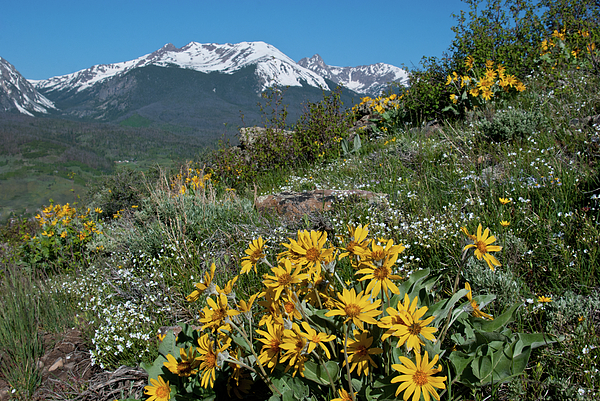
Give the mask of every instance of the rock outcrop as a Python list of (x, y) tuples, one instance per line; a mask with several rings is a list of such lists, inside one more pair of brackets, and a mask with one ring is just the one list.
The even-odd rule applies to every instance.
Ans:
[(335, 202), (350, 197), (354, 197), (371, 202), (382, 203), (386, 201), (387, 195), (361, 190), (312, 190), (314, 191), (296, 192), (282, 192), (277, 194), (260, 196), (255, 199), (255, 206), (257, 210), (266, 213), (276, 213), (292, 220), (296, 220), (300, 218), (305, 214), (309, 214), (315, 212), (330, 210)]

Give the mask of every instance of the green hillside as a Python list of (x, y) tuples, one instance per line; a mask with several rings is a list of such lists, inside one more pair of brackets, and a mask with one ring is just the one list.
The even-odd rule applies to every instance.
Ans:
[[(247, 126), (258, 124), (261, 117), (257, 104), (261, 99), (257, 91), (260, 87), (255, 74), (256, 66), (246, 67), (232, 74), (216, 72), (206, 73), (175, 67), (146, 66), (129, 72), (79, 92), (41, 92), (54, 102), (64, 116), (87, 120), (97, 120), (111, 122), (126, 122), (133, 118), (144, 122), (145, 126), (150, 126), (175, 132), (184, 132), (207, 138), (217, 138), (224, 133), (224, 124), (235, 127), (242, 125), (242, 115)], [(323, 96), (320, 89), (306, 85), (302, 87), (280, 88), (286, 92), (285, 101), (289, 114), (289, 122), (293, 123), (303, 112), (303, 103), (317, 101)], [(348, 106), (359, 101), (359, 96), (350, 91), (344, 91), (343, 100)], [(328, 82), (334, 89), (335, 84)]]
[(157, 163), (167, 167), (188, 159), (192, 159), (214, 147), (218, 137), (207, 138), (171, 132), (150, 127), (136, 128), (107, 124), (63, 120), (48, 118), (36, 118), (6, 113), (0, 115), (0, 206), (0, 221), (4, 222), (12, 215), (33, 216), (40, 207), (51, 199), (61, 203), (74, 202), (88, 191), (87, 185), (98, 180), (101, 176), (113, 173), (124, 166), (139, 170), (146, 170)]

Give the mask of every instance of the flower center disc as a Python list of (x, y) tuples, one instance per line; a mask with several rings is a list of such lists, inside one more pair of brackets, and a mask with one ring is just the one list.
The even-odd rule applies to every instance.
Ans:
[(360, 308), (358, 305), (354, 304), (350, 304), (345, 307), (345, 311), (347, 316), (352, 318), (357, 317), (360, 313)]
[(408, 329), (409, 333), (416, 336), (416, 335), (420, 334), (421, 328), (421, 327), (418, 323), (414, 323), (410, 325)]
[(318, 261), (319, 259), (320, 253), (315, 247), (308, 249), (306, 253), (306, 259), (312, 262)]
[(178, 366), (177, 365), (177, 369), (180, 375), (190, 376), (192, 371), (191, 366), (189, 362), (180, 362)]
[(166, 387), (159, 387), (156, 391), (156, 396), (157, 394), (158, 398), (166, 398), (169, 396), (170, 392), (170, 388)]
[(428, 382), (428, 377), (426, 373), (422, 371), (418, 371), (414, 373), (413, 378), (413, 382), (419, 386), (423, 386), (427, 384)]
[(373, 275), (375, 279), (380, 281), (387, 278), (388, 277), (390, 272), (388, 268), (381, 266), (383, 267), (377, 268), (373, 271)]
[(289, 273), (284, 273), (278, 277), (278, 282), (279, 284), (284, 286), (289, 284), (291, 281), (291, 277)]

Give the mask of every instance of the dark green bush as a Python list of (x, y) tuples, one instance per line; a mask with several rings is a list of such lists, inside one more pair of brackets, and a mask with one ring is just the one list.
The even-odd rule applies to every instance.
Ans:
[(348, 131), (352, 125), (352, 117), (349, 111), (344, 109), (341, 99), (341, 90), (338, 88), (328, 95), (324, 92), (322, 101), (317, 103), (310, 103), (305, 106), (304, 112), (300, 118), (295, 128), (294, 142), (297, 158), (301, 161), (310, 163), (324, 157), (333, 151), (338, 151), (339, 147), (338, 143), (348, 135)]
[(101, 208), (103, 218), (109, 218), (117, 216), (125, 210), (129, 210), (134, 206), (139, 206), (141, 200), (150, 194), (146, 184), (148, 175), (157, 176), (152, 168), (146, 175), (139, 171), (128, 168), (122, 168), (112, 175), (106, 176), (97, 184), (92, 187), (87, 196), (87, 204), (94, 208)]
[(449, 104), (449, 97), (450, 93), (445, 84), (446, 78), (450, 70), (446, 59), (441, 60), (434, 57), (424, 58), (421, 62), (422, 68), (413, 70), (409, 72), (409, 89), (404, 92), (403, 100), (404, 104), (404, 122), (413, 125), (420, 125), (427, 122), (438, 119), (444, 119), (453, 116), (448, 112), (443, 111)]
[(324, 99), (319, 102), (306, 104), (304, 112), (293, 130), (288, 130), (285, 121), (287, 113), (280, 99), (282, 92), (274, 90), (268, 95), (266, 104), (273, 109), (271, 116), (264, 118), (265, 132), (253, 137), (252, 142), (243, 149), (223, 145), (214, 155), (211, 167), (216, 180), (227, 186), (238, 187), (252, 182), (260, 172), (293, 168), (306, 163), (312, 163), (320, 159), (325, 159), (334, 153), (338, 156), (340, 147), (339, 142), (348, 135), (348, 130), (352, 124), (352, 115), (348, 110), (344, 110), (340, 95), (340, 88), (328, 94), (323, 92)]

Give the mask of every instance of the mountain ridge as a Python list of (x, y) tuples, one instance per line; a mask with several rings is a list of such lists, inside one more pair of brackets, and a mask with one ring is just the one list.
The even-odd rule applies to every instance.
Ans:
[(0, 57), (0, 109), (4, 109), (4, 111), (11, 111), (15, 109), (20, 113), (32, 116), (36, 113), (41, 113), (46, 114), (51, 110), (56, 108), (52, 102), (37, 91), (35, 87), (18, 72), (15, 67), (6, 60)]
[(381, 63), (351, 67), (339, 67), (327, 65), (319, 54), (315, 54), (311, 58), (306, 57), (297, 62), (298, 64), (322, 76), (346, 87), (358, 93), (373, 96), (377, 96), (392, 82), (399, 82), (405, 85), (409, 76), (406, 71), (398, 67), (389, 64)]
[(164, 67), (169, 66), (174, 66), (206, 73), (218, 71), (227, 74), (231, 74), (249, 65), (259, 65), (256, 74), (261, 83), (260, 92), (273, 85), (284, 86), (302, 86), (302, 80), (312, 86), (331, 90), (322, 77), (309, 70), (302, 67), (272, 45), (260, 42), (242, 42), (235, 44), (203, 44), (196, 42), (191, 42), (180, 48), (176, 48), (173, 44), (169, 43), (156, 51), (132, 60), (117, 63), (96, 65), (73, 73), (42, 80), (31, 81), (35, 88), (46, 92), (72, 90), (80, 91), (118, 75), (122, 75), (133, 69), (153, 65)]
[[(361, 95), (377, 95), (392, 81), (402, 81), (407, 75), (402, 69), (383, 63), (368, 66), (350, 67), (327, 66), (318, 54), (296, 62), (272, 45), (259, 41), (222, 44), (191, 42), (179, 48), (169, 42), (157, 50), (132, 60), (110, 64), (99, 64), (73, 73), (42, 80), (26, 80), (15, 71), (8, 75), (22, 83), (23, 95), (13, 89), (12, 104), (15, 98), (39, 99), (35, 105), (10, 106), (18, 112), (34, 115), (50, 114), (59, 117), (113, 123), (120, 123), (139, 115), (154, 126), (166, 124), (180, 126), (176, 130), (193, 128), (213, 135), (223, 123), (235, 125), (241, 115), (248, 117), (242, 124), (255, 124), (260, 119), (255, 110), (257, 101), (265, 102), (260, 98), (268, 88), (286, 88), (287, 105), (291, 122), (301, 114), (305, 103), (319, 101), (324, 91), (330, 91), (342, 84), (346, 104), (355, 103)], [(216, 123), (217, 115), (226, 119)]]

